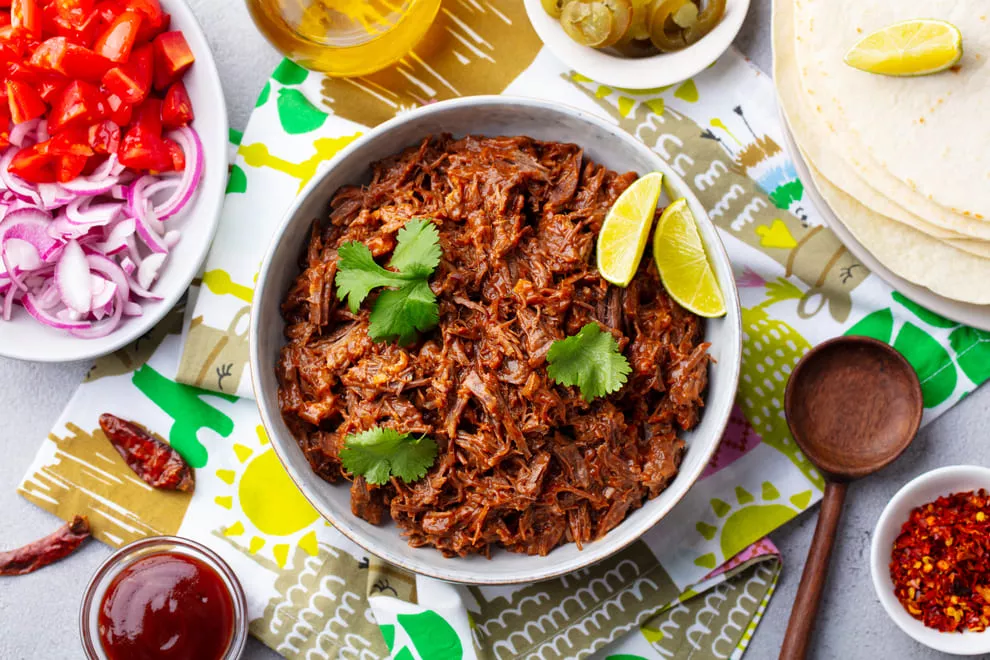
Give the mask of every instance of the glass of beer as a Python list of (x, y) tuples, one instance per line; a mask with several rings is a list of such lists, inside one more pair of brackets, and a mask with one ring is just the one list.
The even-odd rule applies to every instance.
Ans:
[(282, 53), (305, 68), (341, 77), (361, 76), (383, 69), (407, 55), (423, 37), (438, 12), (441, 0), (246, 0), (252, 18), (264, 36)]

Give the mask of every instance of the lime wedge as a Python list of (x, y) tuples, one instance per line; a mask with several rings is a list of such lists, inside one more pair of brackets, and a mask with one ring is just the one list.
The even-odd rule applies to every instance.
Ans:
[(961, 59), (963, 53), (961, 32), (953, 25), (945, 21), (930, 19), (918, 19), (897, 23), (867, 35), (850, 49), (843, 60), (852, 67), (871, 73), (893, 76), (918, 76), (936, 73), (952, 67)]
[(661, 216), (654, 238), (653, 251), (662, 281), (670, 296), (683, 307), (700, 316), (712, 318), (727, 314), (724, 300), (716, 278), (709, 262), (693, 216), (684, 198), (677, 200), (665, 209)]
[(604, 279), (613, 284), (624, 287), (632, 280), (639, 266), (653, 222), (662, 188), (663, 174), (654, 171), (638, 179), (623, 192), (609, 211), (598, 236), (597, 249), (597, 262), (600, 273)]

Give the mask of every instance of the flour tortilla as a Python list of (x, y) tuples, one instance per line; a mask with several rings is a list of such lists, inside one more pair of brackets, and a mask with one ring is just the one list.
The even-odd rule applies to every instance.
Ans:
[(860, 243), (891, 271), (906, 280), (928, 288), (940, 296), (969, 303), (983, 305), (990, 304), (990, 288), (986, 284), (990, 275), (990, 260), (969, 254), (871, 211), (837, 188), (809, 165), (814, 185), (831, 208)]
[(956, 248), (984, 258), (990, 258), (990, 241), (969, 238), (974, 232), (990, 238), (990, 224), (961, 216), (957, 218), (959, 226), (964, 227), (968, 233), (951, 231), (935, 225), (908, 211), (898, 204), (880, 195), (848, 167), (826, 141), (828, 137), (819, 127), (798, 85), (798, 75), (794, 56), (793, 21), (792, 0), (778, 0), (775, 4), (773, 31), (774, 41), (774, 76), (783, 109), (794, 134), (800, 136), (799, 142), (807, 161), (827, 177), (831, 183), (874, 212), (938, 239), (944, 240)]
[[(879, 214), (859, 203), (815, 170), (812, 158), (808, 155), (809, 166), (817, 177), (813, 182), (840, 219), (866, 248), (892, 271), (904, 279), (928, 288), (947, 298), (977, 304), (990, 304), (990, 289), (984, 285), (990, 275), (990, 260), (981, 258), (945, 243), (923, 232)], [(775, 0), (773, 17), (774, 75), (782, 106), (796, 140), (803, 150), (808, 144), (815, 145), (826, 157), (830, 153), (816, 137), (811, 125), (805, 120), (809, 111), (803, 104), (794, 57), (793, 0)]]
[[(828, 138), (833, 149), (881, 195), (900, 202), (934, 224), (956, 231), (951, 219), (954, 214), (990, 222), (990, 121), (990, 5), (984, 0), (872, 0), (797, 0), (794, 4), (795, 50), (803, 93), (813, 100), (816, 111), (832, 133)], [(930, 76), (901, 78), (875, 75), (856, 70), (842, 62), (846, 50), (865, 34), (905, 19), (936, 17), (951, 22), (961, 30), (965, 52), (959, 72), (946, 72)]]

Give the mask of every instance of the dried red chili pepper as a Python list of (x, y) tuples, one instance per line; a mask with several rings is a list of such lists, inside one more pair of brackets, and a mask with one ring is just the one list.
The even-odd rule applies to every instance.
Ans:
[(893, 546), (890, 572), (897, 598), (909, 613), (927, 626), (943, 632), (970, 630), (983, 632), (990, 623), (990, 500), (986, 491), (982, 489), (944, 496), (912, 510)]
[(85, 516), (77, 516), (51, 534), (17, 549), (0, 552), (0, 575), (5, 576), (25, 575), (61, 559), (75, 551), (84, 540), (90, 536), (89, 522)]
[(156, 488), (192, 492), (195, 484), (194, 473), (182, 457), (170, 446), (154, 437), (143, 428), (131, 422), (119, 418), (109, 413), (100, 416), (99, 423), (104, 433), (129, 467), (148, 484)]

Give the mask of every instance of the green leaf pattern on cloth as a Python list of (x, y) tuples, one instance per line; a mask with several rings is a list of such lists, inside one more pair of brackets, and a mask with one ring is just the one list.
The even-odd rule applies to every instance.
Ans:
[(283, 88), (278, 91), (277, 107), (279, 119), (285, 132), (291, 135), (296, 135), (311, 132), (321, 127), (327, 119), (327, 114), (315, 107), (299, 90), (288, 88)]

